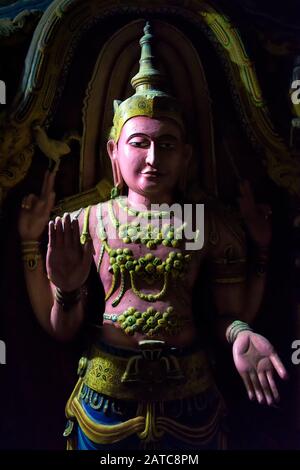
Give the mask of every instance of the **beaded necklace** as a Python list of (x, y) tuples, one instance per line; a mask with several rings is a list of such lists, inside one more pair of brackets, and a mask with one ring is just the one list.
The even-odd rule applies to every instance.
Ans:
[[(191, 258), (191, 254), (184, 254), (180, 251), (178, 252), (170, 251), (164, 260), (150, 253), (135, 259), (132, 252), (129, 248), (120, 248), (114, 249), (109, 246), (107, 234), (103, 223), (102, 210), (102, 206), (99, 202), (96, 213), (98, 221), (97, 232), (105, 251), (109, 254), (110, 264), (109, 270), (113, 276), (112, 283), (105, 297), (105, 301), (109, 299), (116, 289), (118, 279), (120, 278), (120, 289), (118, 295), (112, 303), (112, 306), (117, 306), (125, 293), (125, 274), (128, 272), (132, 290), (136, 296), (143, 300), (150, 302), (154, 302), (163, 298), (168, 290), (170, 279), (183, 279), (187, 265)], [(159, 280), (163, 280), (163, 285), (160, 291), (154, 294), (147, 294), (142, 292), (137, 286), (137, 278), (141, 278), (150, 285)], [(112, 201), (108, 201), (108, 209), (110, 217), (114, 225), (118, 229), (121, 225), (114, 213)], [(99, 270), (104, 251), (100, 253), (98, 265)], [(128, 243), (132, 243), (131, 239)]]
[(178, 248), (180, 245), (180, 239), (182, 239), (182, 234), (186, 224), (184, 223), (176, 228), (169, 223), (163, 224), (161, 228), (157, 225), (146, 223), (150, 218), (162, 219), (167, 216), (170, 217), (170, 213), (166, 211), (159, 212), (154, 211), (153, 213), (150, 211), (139, 212), (125, 205), (123, 197), (116, 200), (118, 205), (128, 213), (136, 217), (135, 220), (125, 224), (121, 224), (115, 215), (112, 200), (108, 201), (108, 212), (113, 226), (117, 229), (119, 238), (126, 244), (133, 243), (141, 243), (145, 245), (150, 249), (155, 249), (158, 245), (163, 244), (164, 246)]
[(125, 200), (127, 198), (121, 197), (120, 197), (116, 199), (118, 205), (126, 212), (130, 215), (140, 218), (157, 218), (162, 219), (170, 216), (170, 212), (168, 211), (139, 211), (134, 209), (127, 206)]
[(132, 335), (135, 333), (143, 334), (151, 337), (163, 333), (161, 334), (175, 335), (179, 333), (185, 325), (192, 321), (188, 318), (181, 317), (174, 311), (173, 307), (169, 306), (163, 312), (155, 309), (154, 307), (149, 307), (144, 311), (138, 311), (135, 307), (130, 307), (120, 315), (105, 313), (103, 315), (103, 320), (109, 320), (116, 324), (118, 324), (123, 331), (128, 335)]

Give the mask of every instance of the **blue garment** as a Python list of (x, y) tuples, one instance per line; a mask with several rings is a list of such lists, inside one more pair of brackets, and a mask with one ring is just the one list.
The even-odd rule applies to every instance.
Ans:
[[(116, 425), (136, 416), (137, 404), (114, 400), (91, 390), (85, 385), (82, 390), (80, 402), (87, 416), (97, 424), (110, 425)], [(206, 393), (199, 396), (181, 400), (172, 401), (164, 404), (167, 416), (187, 426), (198, 426), (202, 423), (205, 424), (211, 414), (212, 410), (216, 409), (220, 401), (220, 397), (217, 389), (209, 389)], [(80, 427), (76, 424), (77, 446), (78, 450), (129, 450), (144, 449), (143, 444), (137, 435), (133, 435), (121, 441), (114, 444), (97, 444), (91, 441), (84, 433)], [(190, 445), (166, 433), (159, 442), (151, 443), (149, 448), (169, 450), (176, 449), (185, 450), (199, 450), (199, 446)], [(218, 449), (220, 446), (220, 437), (217, 431), (203, 448), (208, 449)], [(85, 399), (89, 394), (92, 399), (93, 405), (86, 403)], [(100, 408), (95, 410), (95, 406)]]
[[(80, 450), (154, 450), (158, 449), (167, 450), (194, 450), (223, 448), (224, 436), (224, 411), (223, 402), (219, 392), (215, 385), (213, 384), (196, 395), (184, 398), (161, 401), (155, 401), (143, 400), (143, 395), (139, 400), (118, 399), (93, 390), (84, 382), (80, 389), (78, 399), (85, 416), (99, 425), (112, 426), (124, 423), (138, 416), (145, 416), (144, 412), (141, 412), (141, 404), (152, 403), (155, 423), (164, 420), (175, 424), (175, 428), (162, 428), (160, 424), (158, 430), (164, 434), (160, 437), (141, 438), (135, 433), (116, 442), (107, 444), (97, 444), (87, 437), (76, 421), (74, 425), (73, 438), (76, 434), (76, 448)], [(125, 350), (102, 344), (101, 349), (112, 355), (131, 358), (137, 351)], [(195, 348), (181, 349), (171, 348), (171, 354), (181, 356), (193, 352)], [(188, 433), (180, 431), (177, 436), (177, 429), (187, 429)]]

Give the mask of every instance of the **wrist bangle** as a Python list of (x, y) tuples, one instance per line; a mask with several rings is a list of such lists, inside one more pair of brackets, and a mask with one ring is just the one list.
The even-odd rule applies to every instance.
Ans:
[(79, 288), (69, 292), (64, 291), (57, 287), (56, 286), (55, 293), (55, 298), (58, 304), (61, 305), (64, 311), (68, 311), (69, 310), (80, 301), (81, 297), (81, 289)]
[(253, 330), (249, 325), (248, 323), (238, 320), (237, 320), (230, 324), (226, 331), (226, 338), (229, 344), (233, 344), (236, 339), (238, 335), (241, 331), (253, 331)]
[(22, 259), (29, 270), (35, 270), (37, 267), (39, 259), (42, 257), (40, 251), (40, 243), (37, 241), (22, 241), (21, 244)]

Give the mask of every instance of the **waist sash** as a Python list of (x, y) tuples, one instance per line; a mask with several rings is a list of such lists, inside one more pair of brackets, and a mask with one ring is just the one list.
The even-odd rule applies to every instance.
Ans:
[[(88, 358), (82, 358), (80, 374), (82, 378), (82, 382), (97, 392), (117, 399), (141, 401), (145, 400), (158, 401), (165, 401), (186, 398), (202, 392), (214, 384), (206, 356), (203, 351), (197, 351), (187, 354), (176, 354), (176, 350), (166, 349), (162, 341), (143, 341), (140, 350), (132, 351), (129, 357), (122, 357), (103, 350), (94, 345)], [(128, 350), (124, 355), (128, 356)]]

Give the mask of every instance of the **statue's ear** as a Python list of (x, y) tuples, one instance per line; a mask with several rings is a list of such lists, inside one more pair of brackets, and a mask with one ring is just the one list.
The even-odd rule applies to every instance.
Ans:
[(112, 139), (109, 139), (107, 143), (107, 151), (109, 156), (111, 160), (115, 160), (117, 157), (117, 146), (116, 142)]
[(117, 156), (117, 145), (114, 140), (110, 139), (107, 143), (107, 151), (109, 155), (111, 162), (113, 174), (114, 184), (117, 187), (121, 190), (122, 189), (124, 185), (123, 178), (121, 173)]
[(113, 103), (114, 115), (122, 102), (121, 100), (116, 100), (116, 98), (113, 102)]

